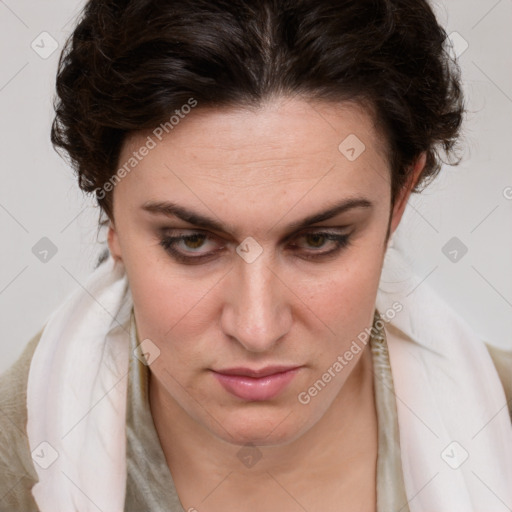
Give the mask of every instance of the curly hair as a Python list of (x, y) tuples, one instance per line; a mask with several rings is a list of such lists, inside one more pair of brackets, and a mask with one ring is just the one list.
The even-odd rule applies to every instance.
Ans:
[(413, 163), (423, 151), (427, 155), (425, 167), (413, 190), (418, 192), (438, 174), (442, 163), (441, 152), (449, 158), (455, 155), (464, 109), (459, 66), (450, 56), (446, 42), (447, 34), (439, 24), (427, 0), (221, 0), (89, 0), (84, 7), (75, 29), (66, 42), (59, 59), (54, 102), (55, 115), (51, 130), (51, 141), (57, 152), (65, 150), (77, 175), (80, 188), (87, 193), (94, 192), (102, 212), (113, 218), (112, 195), (98, 192), (116, 171), (123, 142), (129, 133), (153, 128), (169, 119), (169, 115), (194, 98), (200, 106), (220, 107), (237, 106), (256, 107), (272, 95), (302, 95), (307, 98), (331, 101), (355, 100), (365, 104), (384, 135), (391, 172), (392, 205), (398, 191), (407, 183)]

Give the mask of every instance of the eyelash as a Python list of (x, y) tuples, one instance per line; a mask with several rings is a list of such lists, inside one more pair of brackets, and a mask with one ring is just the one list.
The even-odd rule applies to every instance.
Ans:
[[(217, 251), (211, 251), (200, 256), (185, 256), (173, 247), (179, 242), (192, 240), (198, 236), (204, 236), (204, 241), (214, 238), (201, 231), (194, 231), (191, 235), (169, 236), (162, 238), (159, 244), (163, 247), (166, 252), (178, 262), (186, 264), (194, 264), (201, 263), (203, 260), (211, 258)], [(333, 250), (324, 252), (314, 251), (318, 254), (311, 254), (300, 257), (307, 260), (316, 260), (336, 255), (350, 244), (350, 234), (341, 234), (333, 232), (319, 231), (308, 231), (299, 235), (298, 238), (310, 235), (322, 236), (326, 238), (326, 241), (334, 241), (336, 246)]]

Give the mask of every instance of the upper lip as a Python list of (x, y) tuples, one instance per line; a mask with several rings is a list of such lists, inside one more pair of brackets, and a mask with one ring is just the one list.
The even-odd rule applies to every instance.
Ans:
[(253, 369), (245, 367), (239, 367), (219, 370), (215, 370), (216, 374), (217, 373), (228, 375), (242, 376), (246, 376), (255, 378), (268, 376), (298, 368), (300, 366), (291, 366), (275, 365), (273, 366), (269, 366), (259, 369)]

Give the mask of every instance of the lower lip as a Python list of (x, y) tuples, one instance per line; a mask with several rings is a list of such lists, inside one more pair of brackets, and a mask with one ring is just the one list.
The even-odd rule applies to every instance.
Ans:
[(287, 371), (259, 378), (254, 378), (245, 376), (227, 375), (213, 372), (215, 376), (227, 391), (241, 399), (251, 401), (260, 401), (269, 400), (275, 397), (284, 390), (300, 369), (296, 368)]

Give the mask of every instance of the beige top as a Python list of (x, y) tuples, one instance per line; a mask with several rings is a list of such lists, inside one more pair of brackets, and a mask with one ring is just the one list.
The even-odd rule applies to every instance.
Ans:
[[(178, 497), (151, 415), (148, 393), (148, 367), (132, 356), (129, 370), (126, 432), (127, 436), (127, 476), (125, 512), (184, 512)], [(26, 387), (31, 358), (44, 328), (29, 342), (16, 362), (0, 376), (0, 512), (32, 512), (38, 509), (30, 491), (37, 479), (30, 452), (26, 432)], [(400, 452), (396, 405), (384, 330), (380, 330), (370, 341), (374, 367), (374, 385), (378, 422), (377, 493), (377, 512), (399, 511), (409, 512), (408, 502), (404, 488)], [(502, 381), (512, 420), (512, 351), (505, 351), (487, 346)], [(132, 354), (138, 343), (133, 311), (129, 322)]]

